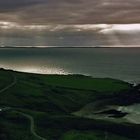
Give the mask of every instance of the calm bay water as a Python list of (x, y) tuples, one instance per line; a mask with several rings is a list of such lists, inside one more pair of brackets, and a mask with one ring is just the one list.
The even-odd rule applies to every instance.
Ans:
[(7, 69), (11, 69), (19, 71), (48, 74), (81, 74), (90, 75), (94, 77), (104, 77), (115, 78), (131, 82), (135, 82), (140, 83), (140, 48), (0, 48), (0, 67), (6, 68)]

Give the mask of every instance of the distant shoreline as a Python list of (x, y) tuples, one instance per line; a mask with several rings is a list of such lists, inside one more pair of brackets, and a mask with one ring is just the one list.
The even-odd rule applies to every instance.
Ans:
[(31, 73), (52, 74), (61, 74), (78, 73), (86, 75), (91, 75), (95, 77), (109, 77), (119, 79), (126, 81), (128, 81), (133, 84), (134, 82), (139, 83), (139, 60), (140, 48), (117, 48), (87, 47), (88, 48), (82, 47), (78, 47), (80, 48), (74, 47), (54, 47), (36, 48), (32, 47), (28, 48), (23, 47), (19, 48), (13, 47), (6, 47), (4, 48), (0, 48), (0, 57), (1, 67), (5, 68), (9, 68), (15, 70)]

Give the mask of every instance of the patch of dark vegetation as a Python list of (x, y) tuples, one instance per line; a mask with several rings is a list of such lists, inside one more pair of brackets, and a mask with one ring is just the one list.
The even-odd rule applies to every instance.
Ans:
[(109, 109), (111, 110), (104, 111), (97, 113), (94, 114), (105, 114), (109, 116), (109, 117), (120, 118), (121, 118), (127, 115), (129, 113), (123, 113), (125, 112), (118, 111), (114, 109)]

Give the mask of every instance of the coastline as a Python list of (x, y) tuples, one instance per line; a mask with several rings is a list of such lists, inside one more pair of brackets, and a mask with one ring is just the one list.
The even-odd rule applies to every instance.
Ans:
[(70, 73), (66, 74), (54, 74), (40, 73), (36, 73), (32, 72), (34, 73), (30, 72), (21, 71), (19, 70), (20, 71), (16, 70), (3, 68), (0, 68), (0, 70), (10, 71), (19, 73), (30, 74), (40, 75), (49, 76), (49, 75), (52, 76), (72, 76), (83, 77), (87, 77), (97, 79), (109, 79), (116, 80), (122, 82), (128, 83), (129, 84), (133, 87), (135, 87), (139, 85), (140, 83), (138, 82), (139, 83), (134, 82), (130, 82), (126, 80), (112, 78), (110, 77), (95, 77), (91, 75), (80, 74), (76, 73), (74, 74)]

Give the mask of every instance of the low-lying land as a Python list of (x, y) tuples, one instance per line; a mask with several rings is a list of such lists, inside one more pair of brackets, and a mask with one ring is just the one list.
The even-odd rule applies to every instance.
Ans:
[[(123, 120), (124, 115), (118, 117), (117, 111), (112, 111), (116, 113), (112, 113), (110, 110), (105, 110), (105, 106), (130, 105), (134, 103), (139, 103), (140, 101), (139, 87), (134, 87), (129, 83), (118, 80), (106, 78), (94, 78), (86, 76), (80, 75), (44, 75), (24, 73), (17, 72), (6, 70), (1, 69), (0, 72), (0, 140), (139, 140), (140, 138), (139, 129), (140, 131), (140, 125), (131, 123)], [(105, 114), (113, 115), (112, 117), (117, 118), (112, 121), (112, 119), (99, 119), (98, 117)], [(90, 117), (94, 114), (94, 118), (85, 116), (90, 113)], [(81, 112), (80, 116), (77, 112)]]

